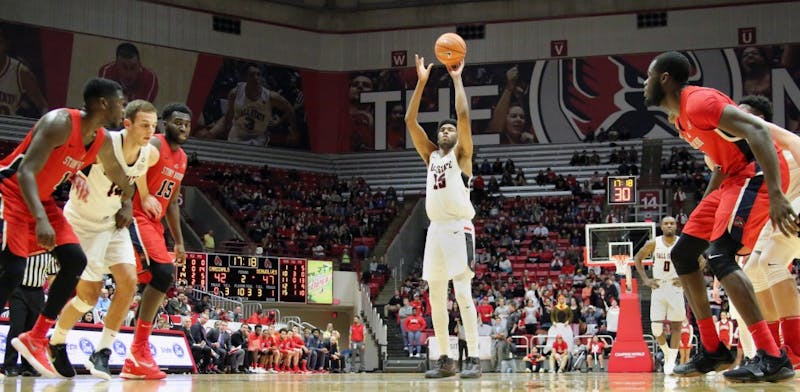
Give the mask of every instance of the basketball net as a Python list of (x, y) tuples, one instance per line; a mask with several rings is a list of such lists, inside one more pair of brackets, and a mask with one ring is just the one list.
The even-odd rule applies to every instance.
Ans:
[(611, 255), (611, 258), (614, 262), (616, 269), (616, 274), (625, 276), (626, 282), (626, 292), (632, 292), (631, 275), (631, 271), (629, 263), (630, 257), (626, 254), (620, 254), (618, 255)]

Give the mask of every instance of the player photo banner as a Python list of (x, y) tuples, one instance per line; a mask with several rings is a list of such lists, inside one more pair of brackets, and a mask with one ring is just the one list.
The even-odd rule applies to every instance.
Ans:
[(324, 304), (333, 304), (333, 263), (330, 261), (308, 260), (307, 265), (307, 292), (308, 298), (307, 303)]
[[(462, 75), (469, 102), (475, 144), (570, 143), (593, 140), (610, 141), (632, 138), (660, 138), (676, 136), (676, 130), (668, 123), (666, 113), (662, 109), (644, 106), (643, 89), (649, 64), (658, 53), (647, 53), (507, 63), (467, 65)], [(774, 122), (793, 131), (799, 131), (800, 109), (800, 44), (777, 45), (686, 51), (695, 68), (689, 83), (716, 88), (737, 99), (750, 94), (761, 94), (772, 100), (775, 106)], [(350, 72), (348, 83), (349, 151), (392, 150), (413, 147), (405, 132), (404, 116), (407, 102), (416, 84), (416, 74), (413, 68)], [(432, 69), (420, 106), (419, 122), (433, 139), (437, 122), (454, 115), (452, 81), (443, 66), (439, 65)]]

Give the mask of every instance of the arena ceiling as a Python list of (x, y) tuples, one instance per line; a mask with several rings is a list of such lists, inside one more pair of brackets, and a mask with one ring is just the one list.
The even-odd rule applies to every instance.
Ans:
[(607, 1), (585, 0), (225, 0), (148, 0), (160, 4), (278, 24), (316, 31), (335, 33), (381, 30), (515, 20), (526, 20), (659, 10), (682, 9), (696, 7), (779, 2), (788, 0), (611, 0)]

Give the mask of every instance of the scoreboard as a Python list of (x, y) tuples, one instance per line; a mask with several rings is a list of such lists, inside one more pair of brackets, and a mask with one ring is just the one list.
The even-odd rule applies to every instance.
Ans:
[(277, 287), (278, 271), (277, 260), (273, 258), (252, 256), (245, 256), (221, 254), (208, 254), (208, 290), (214, 294), (225, 297), (240, 297), (248, 300), (272, 302), (278, 301), (278, 292)]
[(628, 205), (637, 203), (636, 197), (637, 195), (637, 176), (609, 176), (607, 180), (607, 204), (612, 205)]
[[(238, 297), (248, 300), (266, 302), (311, 303), (331, 303), (333, 298), (332, 269), (332, 262), (290, 258), (247, 256), (213, 253), (194, 253), (188, 252), (186, 265), (176, 267), (176, 283), (186, 285), (224, 297)], [(314, 282), (313, 293), (309, 291), (308, 281), (312, 277)]]

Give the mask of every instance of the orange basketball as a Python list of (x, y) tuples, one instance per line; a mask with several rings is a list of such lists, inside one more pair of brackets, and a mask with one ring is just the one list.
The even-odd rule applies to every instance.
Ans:
[(435, 54), (437, 59), (442, 63), (446, 65), (456, 65), (464, 59), (467, 50), (465, 41), (462, 37), (454, 33), (444, 33), (436, 40), (435, 47)]

